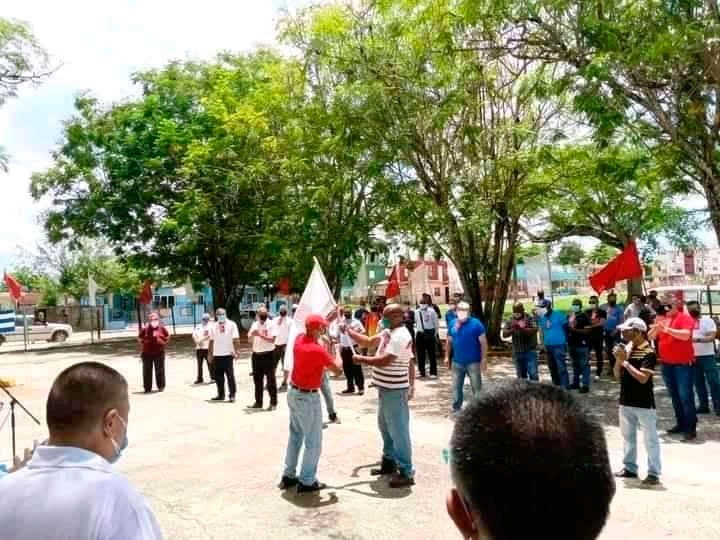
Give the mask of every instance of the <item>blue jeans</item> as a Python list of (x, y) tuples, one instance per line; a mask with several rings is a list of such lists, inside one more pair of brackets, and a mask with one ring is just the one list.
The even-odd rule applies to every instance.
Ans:
[(620, 426), (624, 442), (624, 456), (623, 460), (624, 468), (630, 472), (638, 474), (637, 459), (637, 431), (638, 427), (643, 431), (645, 448), (648, 460), (648, 474), (659, 477), (661, 473), (660, 443), (656, 427), (656, 410), (643, 408), (624, 406), (620, 405)]
[(323, 377), (321, 385), (320, 390), (324, 399), (327, 410), (329, 416), (333, 416), (336, 412), (334, 408), (334, 400), (332, 394), (328, 372), (324, 371)]
[(560, 345), (547, 345), (545, 346), (553, 384), (569, 388), (569, 378), (566, 361), (566, 344)]
[(715, 413), (720, 414), (720, 379), (714, 355), (709, 355), (705, 356), (700, 356), (696, 357), (696, 362), (694, 366), (695, 378), (695, 386), (699, 404), (699, 408), (709, 409), (708, 390), (706, 384), (706, 379), (710, 389), (710, 396), (711, 396)]
[(697, 422), (693, 388), (694, 374), (694, 369), (692, 365), (684, 365), (662, 364), (662, 373), (663, 379), (670, 395), (678, 426), (682, 432), (686, 433), (695, 431)]
[[(290, 386), (287, 396), (287, 400), (290, 411), (289, 440), (286, 455), (284, 476), (291, 478), (297, 478), (302, 485), (312, 485), (316, 480), (317, 468), (321, 452), (322, 442), (322, 411), (319, 392), (305, 393)], [(301, 448), (304, 442), (305, 447), (299, 478), (297, 474), (297, 465)]]
[(395, 462), (400, 472), (411, 479), (414, 475), (414, 468), (412, 464), (412, 453), (409, 428), (408, 389), (388, 390), (379, 387), (378, 392), (379, 397), (378, 410), (378, 425), (383, 441), (383, 457)]
[(571, 347), (569, 349), (569, 354), (572, 360), (573, 370), (573, 386), (579, 386), (582, 374), (582, 387), (589, 387), (590, 383), (590, 373), (591, 371), (589, 361), (589, 349), (586, 347)]
[(538, 362), (537, 351), (531, 350), (532, 351), (520, 352), (513, 351), (513, 359), (515, 364), (517, 377), (519, 379), (528, 379), (532, 381), (538, 381)]
[(482, 385), (481, 362), (475, 362), (465, 365), (453, 362), (452, 367), (452, 378), (453, 398), (452, 409), (454, 412), (461, 410), (464, 398), (463, 393), (464, 382), (466, 373), (470, 381), (473, 398), (477, 398), (479, 394)]

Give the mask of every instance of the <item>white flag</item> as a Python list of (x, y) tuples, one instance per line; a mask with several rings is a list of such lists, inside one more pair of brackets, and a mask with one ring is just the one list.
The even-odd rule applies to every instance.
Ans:
[(89, 304), (91, 306), (95, 306), (96, 304), (97, 283), (94, 280), (92, 276), (88, 273), (88, 282)]
[(293, 349), (296, 337), (305, 332), (305, 327), (304, 323), (307, 317), (312, 314), (319, 314), (326, 318), (337, 306), (318, 261), (315, 259), (314, 266), (304, 291), (297, 307), (289, 333), (287, 345), (284, 358), (284, 369), (292, 373), (293, 361)]

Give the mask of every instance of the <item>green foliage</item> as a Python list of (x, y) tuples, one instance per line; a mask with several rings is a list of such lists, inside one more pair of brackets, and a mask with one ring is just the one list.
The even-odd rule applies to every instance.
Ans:
[(25, 23), (0, 17), (0, 107), (9, 98), (16, 96), (18, 90), (23, 84), (37, 82), (46, 75), (40, 71), (47, 66), (47, 54), (37, 42), (28, 25)]
[(583, 260), (585, 256), (585, 253), (582, 247), (579, 243), (572, 241), (565, 241), (560, 246), (558, 253), (555, 258), (555, 262), (561, 265), (579, 265)]
[(586, 263), (594, 265), (604, 265), (612, 259), (618, 254), (618, 249), (603, 243), (598, 243), (589, 251), (586, 257)]

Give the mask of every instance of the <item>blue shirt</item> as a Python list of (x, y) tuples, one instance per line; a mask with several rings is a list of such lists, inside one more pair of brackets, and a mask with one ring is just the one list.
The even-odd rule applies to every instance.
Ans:
[(464, 323), (458, 324), (459, 321), (455, 320), (452, 326), (448, 329), (450, 337), (452, 338), (453, 362), (459, 365), (467, 365), (482, 361), (482, 350), (478, 339), (485, 334), (485, 329), (483, 324), (477, 319), (473, 317), (469, 317)]
[(456, 311), (452, 310), (448, 310), (445, 315), (447, 328), (449, 330), (455, 321), (457, 317), (457, 315)]
[(566, 345), (566, 339), (565, 326), (567, 318), (566, 314), (556, 310), (552, 310), (554, 311), (539, 318), (539, 327), (542, 329), (544, 345), (549, 346), (562, 345)]
[(605, 324), (605, 328), (606, 332), (612, 332), (616, 330), (616, 327), (624, 321), (624, 309), (622, 305), (617, 304), (612, 307), (608, 305), (605, 305), (601, 308), (606, 311), (607, 316)]

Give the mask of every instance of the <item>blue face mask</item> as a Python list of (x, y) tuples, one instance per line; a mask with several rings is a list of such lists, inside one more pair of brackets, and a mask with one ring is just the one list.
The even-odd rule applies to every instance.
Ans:
[(390, 329), (391, 327), (391, 323), (389, 319), (387, 318), (383, 318), (382, 321), (382, 327), (386, 329)]
[(116, 463), (120, 458), (123, 452), (128, 446), (127, 425), (124, 419), (120, 416), (118, 416), (125, 428), (125, 434), (122, 443), (119, 445), (111, 436), (111, 442), (115, 450), (115, 455), (110, 459), (110, 463)]
[(217, 316), (218, 322), (226, 322), (226, 316), (225, 314), (221, 314)]
[(580, 312), (581, 310), (581, 306), (577, 305), (572, 305), (571, 308), (572, 311), (576, 313)]

